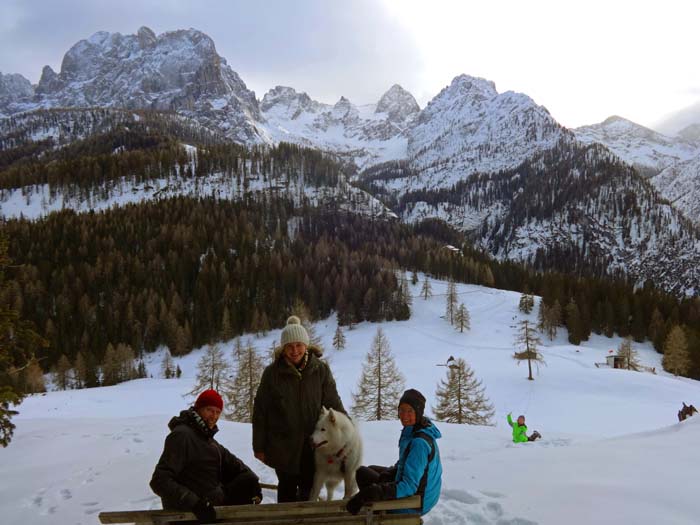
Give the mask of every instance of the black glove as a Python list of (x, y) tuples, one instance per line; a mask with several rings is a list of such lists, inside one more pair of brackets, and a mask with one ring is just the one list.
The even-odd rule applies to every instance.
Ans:
[[(350, 499), (346, 505), (346, 508), (351, 514), (356, 515), (362, 507), (368, 502), (384, 500), (384, 493), (383, 486), (388, 484), (372, 484), (363, 488), (354, 496)], [(394, 489), (394, 495), (395, 493), (395, 487)]]
[(212, 503), (208, 499), (202, 498), (197, 502), (192, 509), (192, 511), (198, 519), (200, 523), (212, 523), (216, 521), (216, 511)]
[(391, 482), (395, 481), (397, 470), (396, 466), (388, 468), (381, 473), (379, 477), (379, 482), (382, 483), (387, 482)]

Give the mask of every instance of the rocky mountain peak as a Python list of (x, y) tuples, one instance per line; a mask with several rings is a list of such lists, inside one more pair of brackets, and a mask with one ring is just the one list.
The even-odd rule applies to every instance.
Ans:
[(137, 32), (137, 36), (141, 48), (146, 48), (151, 46), (155, 44), (157, 40), (155, 33), (149, 28), (143, 25)]
[(293, 88), (285, 86), (277, 86), (267, 92), (262, 99), (260, 106), (261, 111), (265, 112), (269, 111), (276, 106), (282, 107), (287, 110), (296, 111), (300, 109), (303, 110), (312, 105), (312, 100), (305, 91), (300, 93)]
[(34, 89), (30, 81), (21, 75), (19, 74), (4, 74), (0, 72), (0, 100), (8, 102), (19, 100), (33, 95)]
[(395, 122), (402, 122), (411, 117), (417, 115), (420, 109), (414, 97), (407, 91), (397, 84), (395, 84), (380, 98), (375, 111), (377, 113), (385, 113), (389, 116), (389, 120)]

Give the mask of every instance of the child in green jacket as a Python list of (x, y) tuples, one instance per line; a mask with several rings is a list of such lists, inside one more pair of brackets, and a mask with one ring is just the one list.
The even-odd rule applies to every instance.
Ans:
[(538, 431), (534, 431), (528, 438), (527, 433), (527, 427), (525, 424), (525, 418), (522, 414), (517, 418), (517, 422), (514, 423), (512, 420), (511, 413), (508, 413), (507, 418), (508, 423), (512, 428), (513, 442), (518, 443), (532, 441), (534, 441), (538, 438), (542, 438)]

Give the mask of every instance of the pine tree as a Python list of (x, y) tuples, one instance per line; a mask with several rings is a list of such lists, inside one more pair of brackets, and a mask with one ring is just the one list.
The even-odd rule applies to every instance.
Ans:
[(446, 296), (446, 318), (450, 324), (454, 324), (454, 318), (456, 310), (457, 300), (456, 284), (454, 280), (450, 279), (448, 283), (447, 291)]
[(292, 315), (296, 315), (300, 320), (302, 325), (306, 330), (309, 337), (310, 346), (314, 346), (322, 350), (323, 350), (320, 336), (317, 335), (308, 309), (304, 302), (297, 298), (292, 307)]
[(46, 390), (43, 372), (36, 357), (32, 357), (29, 362), (24, 371), (24, 387), (26, 393), (36, 393), (45, 392)]
[(617, 355), (625, 358), (627, 362), (627, 369), (632, 370), (639, 371), (641, 368), (641, 364), (638, 359), (638, 355), (637, 351), (633, 349), (632, 343), (632, 339), (629, 337), (623, 340), (618, 348)]
[(523, 293), (520, 298), (519, 305), (519, 310), (526, 314), (532, 313), (531, 312), (534, 307), (534, 296), (529, 294)]
[(189, 393), (191, 395), (196, 396), (202, 391), (208, 389), (213, 389), (218, 391), (227, 381), (230, 370), (230, 365), (225, 358), (220, 346), (214, 343), (208, 345), (204, 353), (197, 363), (197, 372), (195, 381), (195, 385)]
[(448, 366), (447, 379), (440, 381), (436, 393), (438, 404), (433, 410), (437, 420), (452, 423), (478, 425), (491, 425), (494, 414), (494, 408), (485, 395), (481, 381), (475, 377), (474, 372), (464, 360), (460, 358)]
[(56, 387), (61, 390), (65, 390), (69, 388), (71, 383), (71, 364), (66, 355), (62, 353), (53, 371), (53, 382)]
[(432, 291), (430, 282), (426, 273), (425, 278), (422, 287), (421, 292), (421, 296), (426, 300), (430, 297), (432, 297)]
[(412, 273), (411, 278), (411, 282), (414, 287), (417, 283), (418, 283), (419, 279), (417, 272), (414, 270)]
[(248, 341), (247, 347), (243, 350), (237, 363), (237, 372), (229, 387), (224, 390), (224, 394), (227, 400), (227, 410), (226, 417), (234, 421), (250, 423), (252, 420), (254, 400), (260, 381), (264, 367), (263, 361), (260, 357), (250, 341)]
[(176, 378), (180, 378), (182, 374), (182, 371), (179, 365), (179, 363), (176, 367), (176, 373), (175, 371), (176, 377)]
[(555, 300), (554, 304), (551, 307), (546, 305), (545, 301), (540, 301), (540, 306), (538, 316), (538, 329), (543, 333), (547, 335), (550, 340), (553, 340), (556, 336), (558, 327), (561, 322), (561, 309), (558, 301)]
[(366, 356), (361, 377), (357, 387), (357, 391), (352, 394), (353, 400), (352, 414), (358, 418), (368, 420), (383, 420), (395, 418), (399, 399), (404, 390), (404, 379), (397, 368), (387, 340), (382, 329), (378, 328), (370, 350)]
[(74, 388), (79, 389), (86, 388), (87, 368), (86, 362), (82, 352), (79, 352), (76, 357), (75, 363)]
[(173, 360), (169, 350), (166, 348), (164, 352), (163, 360), (161, 362), (161, 373), (164, 378), (169, 379), (173, 377), (175, 373)]
[(568, 339), (571, 344), (580, 345), (582, 338), (582, 327), (580, 310), (572, 297), (566, 308), (566, 322), (568, 330)]
[(515, 351), (514, 358), (519, 361), (527, 359), (528, 363), (528, 380), (534, 380), (532, 373), (532, 364), (533, 360), (539, 371), (539, 363), (545, 363), (542, 354), (538, 351), (538, 346), (541, 345), (541, 341), (537, 335), (535, 329), (528, 320), (524, 320), (519, 323), (519, 329), (515, 341), (516, 347), (523, 349), (520, 351)]
[(221, 329), (221, 338), (223, 341), (227, 341), (233, 338), (233, 332), (230, 320), (230, 314), (228, 308), (224, 308), (222, 316)]
[(670, 331), (664, 343), (664, 355), (662, 360), (662, 364), (665, 370), (676, 375), (687, 375), (691, 364), (686, 336), (683, 329), (676, 324)]
[[(5, 300), (0, 300), (0, 446), (4, 447), (8, 446), (12, 438), (15, 426), (11, 419), (19, 412), (9, 407), (13, 405), (18, 405), (22, 399), (22, 393), (13, 384), (11, 373), (15, 366), (27, 366), (28, 361), (36, 349), (45, 347), (49, 344), (36, 333), (31, 323), (20, 318), (20, 309), (14, 304), (8, 304)], [(5, 276), (5, 272), (11, 262), (8, 256), (8, 240), (4, 232), (4, 223), (0, 228), (0, 299), (8, 288)]]
[(465, 305), (461, 303), (455, 315), (455, 325), (462, 333), (465, 329), (470, 330), (470, 315)]
[(106, 386), (116, 385), (119, 381), (118, 376), (118, 370), (119, 366), (117, 361), (116, 350), (110, 342), (105, 351), (102, 366), (102, 384)]
[(340, 351), (346, 348), (346, 339), (340, 325), (338, 325), (335, 332), (333, 339), (333, 346), (336, 351)]

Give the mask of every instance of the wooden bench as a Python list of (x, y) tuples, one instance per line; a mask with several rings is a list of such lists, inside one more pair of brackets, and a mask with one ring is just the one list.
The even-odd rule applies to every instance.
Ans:
[[(346, 500), (311, 502), (301, 502), (217, 507), (217, 525), (245, 524), (250, 525), (297, 525), (312, 524), (316, 525), (329, 524), (358, 525), (420, 525), (422, 521), (419, 513), (395, 514), (387, 511), (409, 509), (418, 510), (422, 506), (419, 495), (395, 500), (375, 502), (364, 506), (358, 515), (353, 516), (345, 510)], [(196, 521), (193, 513), (182, 511), (150, 510), (137, 511), (101, 512), (99, 516), (101, 524), (113, 524), (134, 523), (138, 525), (164, 525), (181, 522)]]

